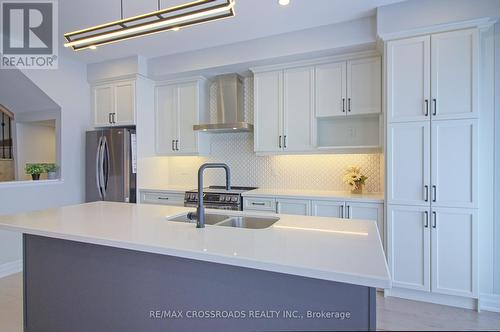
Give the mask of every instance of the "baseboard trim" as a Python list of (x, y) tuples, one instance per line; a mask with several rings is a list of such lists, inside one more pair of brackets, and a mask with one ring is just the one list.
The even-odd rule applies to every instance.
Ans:
[(479, 303), (480, 305), (480, 310), (495, 312), (500, 313), (500, 295), (490, 294), (481, 294)]
[(446, 295), (442, 294), (437, 294), (426, 292), (406, 289), (398, 288), (391, 288), (393, 289), (386, 290), (384, 294), (385, 296), (389, 296), (401, 298), (411, 300), (431, 303), (456, 307), (468, 309), (477, 310), (478, 308), (478, 300), (473, 298), (469, 298), (463, 297)]
[(18, 260), (16, 261), (5, 263), (0, 265), (0, 278), (1, 278), (17, 273), (21, 272), (23, 267), (22, 260)]

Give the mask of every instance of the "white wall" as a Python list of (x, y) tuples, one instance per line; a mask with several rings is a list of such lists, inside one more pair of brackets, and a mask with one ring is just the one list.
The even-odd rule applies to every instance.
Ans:
[(494, 214), (495, 214), (494, 237), (494, 274), (493, 278), (494, 282), (494, 293), (500, 295), (500, 23), (495, 24), (495, 104), (494, 118), (495, 124), (495, 190), (494, 199), (495, 209)]
[(377, 35), (382, 36), (409, 30), (413, 30), (436, 25), (471, 20), (480, 18), (491, 17), (495, 18), (500, 16), (500, 1), (496, 0), (409, 0), (400, 3), (379, 7), (377, 10)]
[[(0, 184), (0, 214), (9, 214), (79, 203), (84, 200), (84, 166), (85, 162), (84, 141), (85, 130), (90, 126), (90, 103), (89, 87), (86, 80), (86, 69), (85, 65), (60, 57), (58, 70), (27, 70), (23, 73), (61, 107), (62, 125), (61, 169), (63, 180), (55, 184), (39, 183), (35, 185), (31, 184)], [(0, 232), (0, 264), (20, 260), (22, 256), (21, 251), (21, 234), (6, 232)], [(18, 93), (22, 97), (22, 90)]]
[(243, 67), (248, 69), (249, 64), (253, 65), (265, 63), (272, 59), (277, 59), (282, 62), (284, 58), (290, 60), (303, 54), (308, 54), (309, 58), (313, 54), (317, 56), (331, 54), (332, 50), (340, 50), (351, 47), (367, 44), (374, 44), (376, 40), (376, 24), (374, 16), (362, 19), (293, 32), (279, 35), (185, 53), (177, 54), (149, 59), (148, 65), (149, 78), (156, 79), (175, 74), (217, 68), (221, 70), (233, 71)]
[[(52, 127), (44, 123), (39, 123), (35, 122), (31, 123), (16, 123), (16, 156), (18, 180), (28, 180), (32, 177), (26, 174), (25, 173), (25, 165), (28, 163), (56, 163), (57, 158), (55, 120)], [(41, 178), (42, 179), (46, 178), (46, 174), (43, 174)]]

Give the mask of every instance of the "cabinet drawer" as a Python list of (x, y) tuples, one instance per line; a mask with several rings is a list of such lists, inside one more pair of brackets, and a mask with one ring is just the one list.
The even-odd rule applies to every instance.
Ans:
[(152, 192), (141, 192), (141, 203), (148, 204), (174, 205), (177, 206), (184, 206), (184, 193), (174, 193)]
[(244, 198), (244, 210), (270, 211), (275, 212), (276, 212), (276, 199), (274, 198)]

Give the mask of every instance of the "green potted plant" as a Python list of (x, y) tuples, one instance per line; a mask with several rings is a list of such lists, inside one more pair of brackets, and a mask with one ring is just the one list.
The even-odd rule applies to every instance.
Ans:
[(44, 165), (42, 164), (26, 164), (25, 169), (26, 174), (27, 174), (31, 175), (33, 180), (39, 180), (40, 178), (40, 174), (45, 172), (46, 171)]
[(57, 164), (53, 163), (48, 163), (50, 164), (45, 164), (46, 171), (48, 174), (48, 179), (50, 179), (52, 180), (57, 178), (57, 172), (59, 168)]

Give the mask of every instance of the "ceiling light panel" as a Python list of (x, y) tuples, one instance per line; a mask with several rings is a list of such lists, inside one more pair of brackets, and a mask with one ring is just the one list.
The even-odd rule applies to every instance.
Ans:
[(183, 27), (204, 23), (235, 16), (234, 8), (236, 0), (199, 0), (181, 5), (160, 10), (146, 14), (128, 18), (64, 34), (66, 40), (65, 47), (70, 47), (76, 51), (111, 43), (170, 30), (177, 31)]

